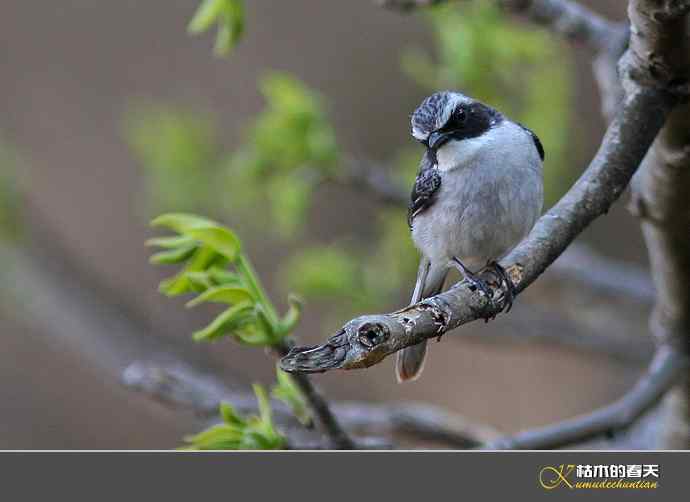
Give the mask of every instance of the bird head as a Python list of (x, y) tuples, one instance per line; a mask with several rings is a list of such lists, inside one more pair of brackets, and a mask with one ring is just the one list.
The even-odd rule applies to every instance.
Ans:
[(432, 153), (434, 158), (443, 149), (457, 148), (463, 142), (481, 137), (502, 121), (503, 117), (498, 111), (480, 102), (458, 92), (448, 91), (442, 91), (433, 94), (425, 99), (413, 114), (411, 120), (412, 136), (426, 146)]

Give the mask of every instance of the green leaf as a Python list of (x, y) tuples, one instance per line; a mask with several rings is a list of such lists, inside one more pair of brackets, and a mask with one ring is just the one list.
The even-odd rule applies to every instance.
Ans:
[(223, 420), (226, 424), (241, 427), (245, 427), (248, 422), (238, 415), (234, 409), (230, 404), (226, 403), (221, 403), (219, 407), (220, 413)]
[(252, 387), (257, 399), (261, 421), (268, 426), (272, 426), (272, 412), (267, 392), (262, 385), (254, 383)]
[(284, 448), (286, 443), (285, 437), (276, 430), (272, 420), (272, 413), (269, 400), (264, 387), (254, 383), (253, 388), (258, 401), (259, 415), (246, 418), (239, 416), (231, 405), (224, 403), (220, 404), (220, 413), (223, 423), (212, 426), (197, 434), (184, 438), (189, 445), (182, 449), (216, 450), (225, 449), (231, 450), (246, 449), (257, 449), (264, 450)]
[(218, 24), (218, 29), (215, 42), (214, 51), (217, 55), (222, 56), (226, 55), (237, 45), (244, 31), (244, 10), (242, 0), (204, 0), (195, 13), (187, 28), (189, 33), (194, 35), (206, 32), (214, 24)]
[(206, 290), (215, 286), (213, 281), (208, 272), (203, 271), (199, 272), (187, 272), (184, 274), (189, 282), (191, 287), (194, 291), (198, 291), (202, 292)]
[(185, 437), (185, 441), (191, 443), (191, 449), (208, 450), (239, 449), (243, 435), (243, 431), (239, 428), (233, 427), (226, 424), (217, 424), (195, 435), (191, 436)]
[(218, 267), (211, 267), (208, 271), (208, 275), (215, 284), (220, 285), (241, 285), (242, 283), (241, 278), (236, 274), (225, 269)]
[(237, 328), (232, 334), (238, 342), (248, 345), (265, 347), (273, 344), (275, 342), (269, 332), (268, 332), (260, 326), (255, 312), (254, 311), (250, 317), (249, 315), (243, 326)]
[(188, 25), (187, 29), (190, 34), (197, 34), (202, 33), (209, 29), (218, 19), (225, 8), (225, 0), (204, 0), (198, 8)]
[(300, 320), (303, 303), (301, 299), (297, 295), (289, 294), (288, 299), (289, 308), (284, 317), (280, 320), (279, 327), (279, 334), (282, 336), (286, 336), (292, 332)]
[(311, 427), (314, 423), (308, 406), (304, 397), (291, 376), (287, 373), (281, 370), (277, 364), (276, 369), (277, 384), (272, 389), (271, 394), (277, 399), (285, 403), (291, 410), (293, 414), (304, 426)]
[(240, 249), (240, 240), (229, 230), (219, 225), (214, 227), (188, 229), (187, 234), (214, 249), (219, 253), (226, 257), (229, 261), (234, 262), (236, 259)]
[(235, 286), (219, 286), (210, 288), (186, 304), (189, 307), (193, 307), (205, 302), (225, 303), (231, 305), (237, 304), (243, 302), (248, 303), (252, 303), (256, 300), (247, 289)]
[(196, 228), (205, 228), (218, 226), (217, 223), (209, 219), (195, 215), (186, 213), (169, 213), (158, 216), (150, 224), (155, 227), (161, 226), (169, 228), (181, 234), (186, 234), (188, 230)]
[(206, 327), (193, 333), (193, 339), (196, 341), (217, 339), (230, 333), (240, 325), (247, 317), (253, 311), (253, 307), (251, 303), (246, 302), (237, 304), (224, 311), (220, 314)]
[(190, 280), (187, 274), (191, 272), (197, 272), (202, 271), (213, 263), (218, 260), (218, 254), (214, 251), (206, 246), (202, 246), (195, 251), (189, 260), (184, 269), (172, 278), (162, 281), (159, 286), (159, 291), (168, 296), (175, 296), (189, 292), (195, 292), (194, 285)]
[(224, 56), (230, 53), (235, 44), (234, 34), (233, 29), (226, 25), (221, 25), (218, 30), (214, 46), (214, 53), (220, 56)]
[(183, 246), (176, 249), (172, 249), (168, 251), (164, 251), (153, 254), (149, 259), (150, 263), (159, 265), (162, 264), (173, 264), (183, 262), (192, 256), (196, 249), (196, 244), (190, 244), (192, 245)]
[(179, 233), (192, 238), (210, 247), (227, 258), (231, 262), (235, 261), (240, 250), (241, 245), (239, 240), (233, 232), (219, 224), (211, 220), (190, 214), (180, 213), (171, 213), (162, 215), (154, 219), (151, 224), (154, 226), (165, 226)]
[(171, 236), (169, 237), (161, 237), (148, 239), (145, 243), (146, 246), (153, 247), (159, 247), (167, 249), (173, 249), (190, 245), (194, 243), (194, 239), (186, 236)]
[(275, 339), (276, 329), (267, 314), (264, 307), (260, 304), (255, 304), (255, 312), (257, 324), (257, 328), (264, 333), (266, 337), (270, 340), (270, 344), (275, 344), (278, 340)]

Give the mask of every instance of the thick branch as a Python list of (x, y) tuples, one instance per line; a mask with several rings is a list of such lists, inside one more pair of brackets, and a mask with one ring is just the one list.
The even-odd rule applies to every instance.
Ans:
[[(652, 331), (659, 342), (671, 344), (684, 353), (690, 355), (690, 203), (687, 198), (690, 191), (690, 105), (686, 104), (674, 110), (655, 142), (633, 182), (632, 210), (639, 216), (648, 250), (654, 279), (658, 291), (657, 302), (651, 320)], [(639, 61), (649, 54), (651, 59), (640, 70), (640, 78), (655, 78), (681, 90), (687, 90), (690, 78), (690, 36), (687, 16), (678, 15), (690, 9), (690, 2), (655, 2), (638, 0), (630, 3), (629, 14), (636, 27), (631, 36), (631, 59)], [(664, 434), (660, 442), (661, 447), (683, 449), (690, 448), (690, 374), (673, 392), (666, 401)], [(668, 28), (662, 31), (656, 28), (660, 22), (667, 22)]]
[(511, 437), (502, 438), (486, 444), (483, 448), (494, 449), (553, 449), (567, 446), (605, 435), (610, 436), (629, 427), (646, 412), (652, 409), (666, 393), (690, 367), (690, 362), (685, 355), (668, 346), (663, 346), (657, 352), (647, 372), (638, 382), (632, 390), (615, 403), (586, 415), (561, 422), (552, 425), (523, 432)]
[[(565, 196), (547, 213), (541, 217), (530, 234), (501, 264), (508, 269), (518, 292), (524, 290), (565, 250), (575, 237), (597, 217), (607, 212), (626, 187), (668, 114), (677, 101), (676, 95), (657, 88), (639, 87), (631, 84), (629, 93), (616, 118), (609, 127), (597, 154), (584, 174)], [(490, 318), (501, 312), (504, 304), (498, 291), (493, 290), (493, 301), (463, 281), (446, 292), (392, 314), (363, 316), (348, 323), (322, 346), (295, 348), (280, 362), (284, 370), (294, 372), (319, 372), (337, 368), (348, 369), (367, 367), (378, 363), (388, 355), (425, 339), (437, 337), (461, 325), (474, 320)]]

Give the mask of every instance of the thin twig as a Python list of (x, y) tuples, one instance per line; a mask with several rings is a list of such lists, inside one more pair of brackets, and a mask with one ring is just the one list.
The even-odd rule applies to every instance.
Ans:
[(503, 8), (511, 12), (522, 15), (532, 22), (542, 25), (569, 40), (583, 43), (598, 51), (610, 48), (611, 41), (620, 31), (625, 29), (624, 25), (611, 22), (602, 16), (574, 1), (564, 0), (495, 0)]
[(366, 192), (375, 196), (377, 200), (383, 203), (395, 206), (407, 207), (410, 199), (409, 192), (392, 178), (390, 170), (370, 162), (366, 162), (350, 156), (346, 161), (341, 171), (339, 171), (338, 176), (334, 181), (365, 190)]
[[(354, 441), (343, 428), (330, 408), (329, 404), (323, 396), (311, 381), (307, 375), (302, 374), (293, 376), (294, 380), (311, 410), (315, 419), (324, 433), (329, 439), (333, 448), (344, 450), (355, 449), (356, 445)], [(290, 351), (290, 346), (285, 340), (272, 348), (279, 358), (284, 356)]]

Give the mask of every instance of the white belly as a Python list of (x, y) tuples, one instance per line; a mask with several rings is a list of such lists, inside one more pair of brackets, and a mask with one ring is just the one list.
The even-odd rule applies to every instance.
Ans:
[(446, 263), (455, 257), (471, 270), (475, 271), (481, 268), (490, 260), (498, 260), (506, 254), (528, 234), (540, 214), (543, 200), (541, 173), (530, 168), (514, 167), (509, 170), (495, 170), (490, 174), (477, 168), (467, 168), (462, 170), (442, 173), (442, 183), (435, 203), (417, 216), (413, 222), (412, 237), (419, 250), (434, 263)]

